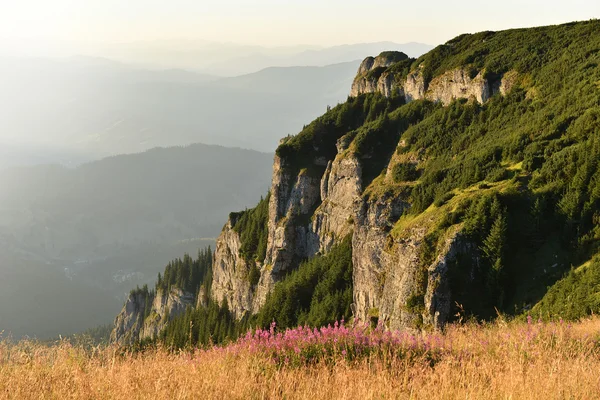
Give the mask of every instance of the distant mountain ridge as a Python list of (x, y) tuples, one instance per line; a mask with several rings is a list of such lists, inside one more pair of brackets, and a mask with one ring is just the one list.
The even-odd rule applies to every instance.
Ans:
[[(294, 132), (301, 128), (304, 122), (317, 116), (329, 105), (334, 105), (346, 98), (358, 61), (322, 67), (269, 68), (254, 74), (221, 80), (185, 71), (146, 71), (96, 59), (60, 61), (21, 59), (0, 65), (0, 75), (6, 78), (0, 98), (3, 111), (0, 115), (0, 143), (8, 154), (0, 162), (0, 166), (23, 164), (29, 160), (72, 164), (116, 154), (138, 152), (159, 146), (185, 145), (198, 142), (233, 147), (241, 147), (263, 151), (273, 151), (281, 132)], [(27, 143), (36, 143), (37, 150)]]
[[(242, 207), (259, 198), (270, 184), (263, 174), (269, 172), (273, 155), (254, 151), (197, 144), (183, 147), (157, 148), (142, 153), (114, 156), (72, 168), (50, 165), (8, 169), (0, 172), (0, 234), (9, 235), (22, 245), (47, 257), (80, 257), (91, 252), (98, 252), (106, 246), (138, 244), (143, 242), (168, 241), (202, 237), (214, 237), (221, 227), (223, 215), (227, 215), (230, 209)], [(21, 218), (14, 218), (17, 212)]]
[(362, 60), (366, 54), (378, 54), (384, 51), (401, 51), (411, 56), (416, 57), (431, 50), (434, 46), (418, 43), (408, 43), (402, 44), (389, 42), (371, 43), (335, 46), (322, 49), (308, 49), (296, 54), (286, 55), (269, 55), (268, 51), (243, 57), (238, 59), (232, 59), (213, 64), (202, 71), (209, 73), (215, 73), (220, 72), (229, 75), (238, 75), (242, 72), (250, 73), (258, 71), (271, 66), (280, 67), (307, 66), (324, 66), (356, 60)]
[[(199, 248), (212, 245), (230, 209), (243, 209), (258, 201), (268, 188), (273, 155), (254, 151), (196, 144), (184, 147), (158, 148), (142, 153), (116, 156), (70, 168), (57, 165), (43, 165), (0, 170), (0, 310), (0, 330), (8, 334), (47, 337), (76, 332), (110, 321), (132, 286), (151, 283), (167, 262), (187, 252), (195, 256)], [(14, 287), (19, 288), (21, 295), (15, 296)]]
[(103, 56), (149, 68), (180, 68), (220, 76), (235, 76), (257, 72), (267, 67), (316, 66), (323, 66), (357, 60), (362, 60), (366, 55), (379, 53), (386, 50), (402, 51), (412, 57), (420, 56), (433, 48), (431, 45), (413, 42), (407, 43), (382, 42), (349, 44), (326, 47), (318, 46), (293, 46), (269, 47), (207, 42), (189, 40), (182, 41), (148, 42), (126, 43), (106, 47), (100, 52)]

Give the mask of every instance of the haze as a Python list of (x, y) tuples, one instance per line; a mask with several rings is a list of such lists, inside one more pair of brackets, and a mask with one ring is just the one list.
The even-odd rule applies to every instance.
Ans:
[(3, 4), (0, 20), (0, 35), (14, 42), (25, 39), (56, 39), (71, 42), (120, 42), (174, 39), (201, 39), (211, 41), (271, 46), (310, 45), (327, 46), (351, 43), (385, 41), (440, 43), (460, 33), (484, 30), (496, 30), (516, 27), (553, 24), (567, 21), (589, 19), (591, 15), (598, 15), (600, 7), (597, 2), (587, 0), (561, 1), (534, 1), (509, 0), (497, 3), (492, 13), (477, 0), (453, 2), (438, 0), (422, 2), (335, 0), (325, 2), (313, 0), (293, 1), (264, 0), (250, 1), (241, 0), (207, 1), (182, 0), (167, 2), (155, 0), (92, 0), (83, 2), (76, 0), (25, 0)]

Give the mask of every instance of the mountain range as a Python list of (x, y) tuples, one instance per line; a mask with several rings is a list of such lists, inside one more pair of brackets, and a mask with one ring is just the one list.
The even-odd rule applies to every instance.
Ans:
[(115, 44), (103, 47), (95, 52), (90, 50), (83, 54), (96, 55), (101, 54), (106, 57), (147, 68), (180, 68), (220, 76), (236, 76), (253, 73), (269, 67), (318, 66), (324, 66), (363, 59), (367, 54), (377, 54), (385, 50), (403, 51), (411, 56), (416, 57), (430, 50), (432, 46), (420, 43), (404, 43), (384, 42), (349, 44), (328, 47), (307, 45), (270, 47), (189, 40), (166, 40)]
[[(243, 209), (259, 199), (268, 189), (273, 154), (204, 145), (191, 145), (186, 147), (156, 148), (143, 153), (115, 156), (72, 168), (56, 165), (41, 165), (0, 170), (0, 288), (0, 329), (18, 336), (27, 334), (42, 337), (71, 333), (110, 322), (131, 287), (151, 283), (167, 262), (186, 253), (196, 254), (200, 248), (212, 245), (230, 209)], [(21, 295), (14, 292), (17, 287)]]
[(253, 75), (216, 81), (212, 77), (181, 71), (138, 71), (119, 64), (95, 60), (21, 60), (3, 63), (0, 72), (5, 79), (0, 100), (4, 111), (0, 116), (2, 151), (12, 154), (13, 162), (27, 159), (28, 154), (39, 155), (36, 159), (47, 159), (53, 153), (62, 158), (47, 161), (74, 164), (81, 160), (91, 160), (111, 155), (143, 151), (158, 146), (186, 145), (197, 142), (272, 151), (277, 137), (283, 132), (296, 130), (307, 117), (319, 115), (329, 104), (333, 105), (347, 97), (347, 86), (358, 64), (349, 63), (326, 67), (272, 68)]
[[(0, 93), (0, 149), (0, 167), (46, 162), (74, 165), (112, 155), (144, 151), (159, 146), (163, 147), (201, 143), (273, 152), (280, 136), (298, 131), (304, 122), (315, 118), (327, 108), (345, 100), (359, 60), (372, 48), (380, 48), (382, 44), (348, 46), (316, 51), (315, 55), (285, 52), (288, 61), (261, 64), (260, 68), (236, 71), (242, 75), (226, 78), (226, 66), (247, 66), (249, 61), (226, 58), (255, 53), (239, 46), (206, 46), (194, 59), (205, 60), (204, 51), (217, 52), (212, 59), (223, 64), (207, 73), (177, 62), (177, 58), (166, 56), (170, 51), (185, 51), (173, 46), (158, 51), (161, 59), (173, 61), (166, 65), (136, 62), (133, 58), (126, 63), (100, 57), (81, 56), (57, 58), (0, 57), (1, 88)], [(426, 47), (416, 45), (410, 48), (417, 52)]]

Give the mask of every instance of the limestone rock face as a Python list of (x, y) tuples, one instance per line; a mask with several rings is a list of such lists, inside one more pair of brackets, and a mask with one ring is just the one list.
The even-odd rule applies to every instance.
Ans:
[(145, 320), (139, 335), (139, 339), (153, 339), (157, 337), (169, 321), (185, 312), (187, 308), (195, 305), (195, 298), (194, 294), (185, 292), (178, 288), (172, 288), (170, 292), (166, 292), (158, 291), (154, 298), (150, 313)]
[(351, 90), (351, 96), (356, 97), (360, 95), (360, 94), (373, 93), (379, 92), (379, 79), (371, 79), (364, 77), (354, 83)]
[[(354, 300), (355, 316), (359, 319), (364, 321), (374, 314), (385, 319), (390, 315), (396, 301), (390, 298), (384, 303), (383, 298), (394, 297), (393, 291), (402, 288), (410, 277), (405, 270), (417, 262), (415, 257), (416, 247), (414, 243), (408, 243), (400, 249), (393, 248), (389, 234), (392, 226), (409, 205), (398, 198), (384, 196), (371, 200), (365, 200), (356, 218), (356, 225), (353, 238), (353, 268)], [(404, 297), (398, 292), (398, 298)]]
[(373, 69), (374, 66), (375, 58), (370, 56), (370, 57), (365, 58), (359, 67), (358, 74), (358, 75), (362, 75), (366, 74)]
[(408, 74), (405, 81), (403, 85), (403, 92), (405, 97), (405, 101), (408, 102), (425, 98), (425, 92), (426, 90), (424, 77), (420, 71), (419, 71)]
[[(383, 197), (365, 204), (362, 212), (359, 214), (353, 239), (353, 261), (354, 305), (355, 317), (364, 321), (376, 316), (391, 329), (415, 328), (424, 324), (438, 329), (450, 318), (451, 296), (447, 275), (449, 263), (454, 260), (459, 253), (468, 251), (469, 244), (455, 231), (436, 251), (437, 257), (431, 265), (424, 265), (419, 251), (425, 237), (426, 228), (416, 225), (406, 237), (398, 239), (387, 233), (393, 223), (409, 205), (401, 200)], [(422, 310), (414, 310), (407, 307), (412, 297), (421, 297), (424, 306)]]
[(441, 102), (445, 105), (456, 99), (467, 98), (465, 99), (473, 98), (480, 103), (486, 102), (492, 94), (491, 83), (484, 79), (481, 71), (472, 79), (464, 69), (455, 69), (433, 79), (430, 83), (425, 97), (436, 102)]
[(329, 163), (321, 182), (321, 204), (314, 214), (310, 228), (310, 236), (313, 240), (310, 246), (313, 254), (328, 252), (335, 243), (341, 240), (353, 231), (354, 225), (354, 218), (361, 202), (362, 180), (361, 181), (362, 170), (360, 162), (354, 155), (348, 155), (338, 154), (335, 160)]
[[(307, 170), (302, 170), (296, 175), (291, 175), (285, 161), (276, 155), (274, 163), (271, 196), (269, 202), (268, 234), (266, 258), (261, 270), (261, 274), (253, 300), (253, 311), (257, 312), (264, 303), (267, 295), (274, 285), (289, 268), (296, 265), (301, 260), (313, 255), (309, 253), (308, 232), (308, 221), (320, 201), (320, 179), (311, 175)], [(316, 164), (321, 164), (324, 160), (315, 160)]]
[(371, 93), (380, 93), (388, 98), (394, 95), (403, 96), (406, 102), (422, 99), (426, 99), (446, 105), (456, 99), (473, 99), (480, 103), (485, 103), (489, 98), (497, 93), (504, 95), (510, 91), (517, 81), (518, 76), (515, 71), (509, 71), (497, 80), (489, 80), (485, 78), (485, 71), (479, 71), (473, 78), (466, 68), (458, 68), (448, 71), (436, 77), (427, 82), (423, 75), (422, 66), (404, 76), (398, 76), (389, 67), (398, 61), (389, 59), (377, 61), (379, 58), (368, 57), (362, 63), (352, 86), (351, 96), (355, 97), (362, 94)]
[(397, 52), (385, 52), (376, 57), (367, 57), (361, 64), (351, 89), (351, 96), (355, 97), (364, 93), (372, 93), (376, 92), (387, 93), (386, 96), (392, 96), (393, 74), (381, 71), (397, 62), (408, 58), (405, 53)]
[(455, 260), (458, 254), (471, 254), (472, 244), (465, 240), (457, 230), (451, 236), (446, 239), (438, 253), (438, 257), (427, 269), (428, 274), (427, 281), (427, 289), (424, 298), (424, 303), (425, 309), (423, 315), (423, 323), (439, 328), (448, 321), (452, 304), (448, 276), (449, 263)]
[(114, 328), (111, 334), (111, 343), (128, 344), (135, 342), (139, 335), (144, 323), (144, 313), (146, 306), (146, 297), (142, 294), (130, 294), (122, 310), (115, 319), (114, 324)]
[(236, 317), (241, 317), (247, 312), (252, 310), (253, 292), (248, 278), (249, 268), (245, 259), (240, 256), (241, 241), (238, 233), (234, 231), (235, 220), (229, 219), (217, 241), (213, 262), (213, 272), (212, 297), (220, 304), (226, 299), (230, 309)]
[[(185, 292), (178, 288), (173, 288), (167, 293), (159, 291), (153, 296), (147, 297), (143, 294), (139, 293), (132, 293), (128, 298), (122, 310), (116, 318), (113, 331), (111, 333), (111, 342), (125, 345), (134, 343), (135, 341), (148, 338), (153, 339), (163, 330), (168, 321), (185, 312), (187, 307), (195, 305), (195, 294)], [(146, 309), (149, 308), (149, 314), (145, 317)], [(146, 302), (151, 302), (151, 304), (146, 304)]]
[(428, 99), (435, 102), (442, 102), (445, 106), (455, 99), (466, 98), (472, 98), (480, 103), (484, 103), (494, 94), (499, 91), (500, 84), (496, 82), (490, 82), (483, 78), (482, 71), (472, 78), (465, 69), (454, 69), (434, 78), (427, 84), (420, 70), (410, 73), (400, 83), (396, 84), (400, 78), (389, 72), (383, 72), (376, 82), (362, 80), (357, 83), (351, 94), (355, 96), (359, 94), (378, 92), (389, 98), (394, 92), (404, 96), (406, 102), (422, 99)]

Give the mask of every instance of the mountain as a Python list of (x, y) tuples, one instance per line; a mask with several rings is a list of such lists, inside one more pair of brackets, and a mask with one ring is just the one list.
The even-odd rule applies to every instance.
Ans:
[[(267, 191), (272, 154), (197, 144), (184, 147), (156, 148), (143, 153), (116, 156), (70, 168), (56, 165), (45, 165), (0, 170), (0, 285), (0, 329), (18, 336), (26, 334), (46, 337), (76, 332), (111, 320), (132, 286), (151, 283), (168, 262), (186, 253), (195, 255), (199, 249), (213, 244), (230, 209), (243, 209), (259, 199)], [(23, 296), (13, 293), (15, 288), (23, 289)]]
[[(325, 325), (343, 317), (383, 324), (392, 329), (437, 329), (458, 318), (493, 319), (500, 313), (519, 317), (533, 312), (535, 318), (580, 318), (600, 311), (598, 296), (600, 261), (600, 67), (600, 21), (595, 20), (554, 26), (460, 35), (416, 59), (399, 52), (386, 52), (362, 61), (352, 87), (352, 96), (305, 127), (302, 131), (281, 141), (275, 156), (270, 193), (253, 209), (231, 214), (217, 242), (209, 283), (197, 282), (186, 295), (199, 300), (194, 310), (167, 315), (171, 321), (160, 334), (123, 336), (123, 325), (137, 300), (133, 297), (117, 318), (113, 340), (159, 339), (176, 347), (232, 338), (254, 325), (266, 328), (275, 320), (279, 328)], [(172, 283), (171, 291), (185, 285)]]
[(402, 51), (413, 57), (417, 57), (432, 49), (430, 45), (418, 43), (403, 43), (384, 42), (353, 44), (328, 47), (302, 45), (298, 46), (267, 47), (191, 40), (184, 41), (169, 40), (165, 41), (124, 43), (103, 48), (95, 53), (88, 50), (88, 54), (101, 55), (127, 63), (154, 69), (176, 68), (223, 76), (235, 76), (254, 73), (269, 67), (322, 66), (347, 62), (362, 59), (369, 54), (377, 54), (385, 50)]
[(332, 99), (346, 98), (348, 94), (347, 87), (341, 86), (348, 81), (348, 75), (354, 76), (359, 63), (357, 60), (343, 63), (329, 65), (322, 67), (305, 66), (301, 67), (269, 67), (255, 73), (229, 78), (223, 78), (214, 83), (214, 86), (235, 90), (245, 90), (257, 93), (273, 94), (282, 93), (293, 93), (301, 95), (307, 95), (321, 90), (324, 95)]
[(415, 57), (419, 56), (431, 50), (432, 46), (419, 43), (409, 43), (401, 44), (390, 42), (380, 42), (378, 43), (371, 43), (335, 46), (321, 49), (309, 49), (293, 54), (275, 54), (267, 49), (252, 54), (215, 63), (203, 69), (203, 71), (228, 75), (237, 75), (241, 73), (249, 73), (259, 71), (270, 66), (281, 67), (306, 66), (324, 66), (343, 63), (364, 58), (366, 54), (377, 54), (383, 51), (401, 51)]
[(165, 147), (199, 142), (232, 147), (241, 147), (263, 151), (273, 151), (282, 132), (294, 132), (301, 128), (304, 122), (314, 118), (331, 106), (345, 100), (358, 62), (352, 62), (323, 67), (270, 68), (251, 75), (217, 80), (213, 77), (178, 70), (160, 71), (141, 70), (104, 60), (77, 58), (60, 61), (52, 60), (20, 59), (0, 63), (0, 74), (3, 78), (3, 89), (0, 93), (0, 137), (1, 153), (8, 153), (0, 162), (0, 168), (40, 161), (73, 165), (111, 155), (144, 151), (158, 146)]
[(214, 245), (214, 239), (194, 239), (178, 242), (149, 243), (141, 245), (124, 247), (115, 251), (112, 255), (85, 260), (59, 259), (45, 261), (31, 256), (2, 242), (0, 247), (0, 329), (3, 338), (11, 337), (17, 340), (24, 337), (43, 339), (55, 338), (60, 335), (65, 336), (104, 324), (110, 323), (118, 312), (132, 287), (152, 283), (168, 262), (186, 253), (195, 255), (199, 249)]
[(20, 248), (45, 259), (65, 257), (74, 258), (108, 254), (115, 248), (147, 242), (174, 241), (200, 237), (214, 237), (222, 226), (222, 216), (228, 215), (229, 210), (245, 206), (267, 191), (268, 179), (263, 172), (268, 171), (273, 156), (265, 153), (197, 144), (178, 148), (157, 148), (143, 153), (117, 156), (86, 164), (73, 169), (50, 165), (0, 170), (0, 184), (4, 189), (0, 195), (1, 212), (0, 232)]

